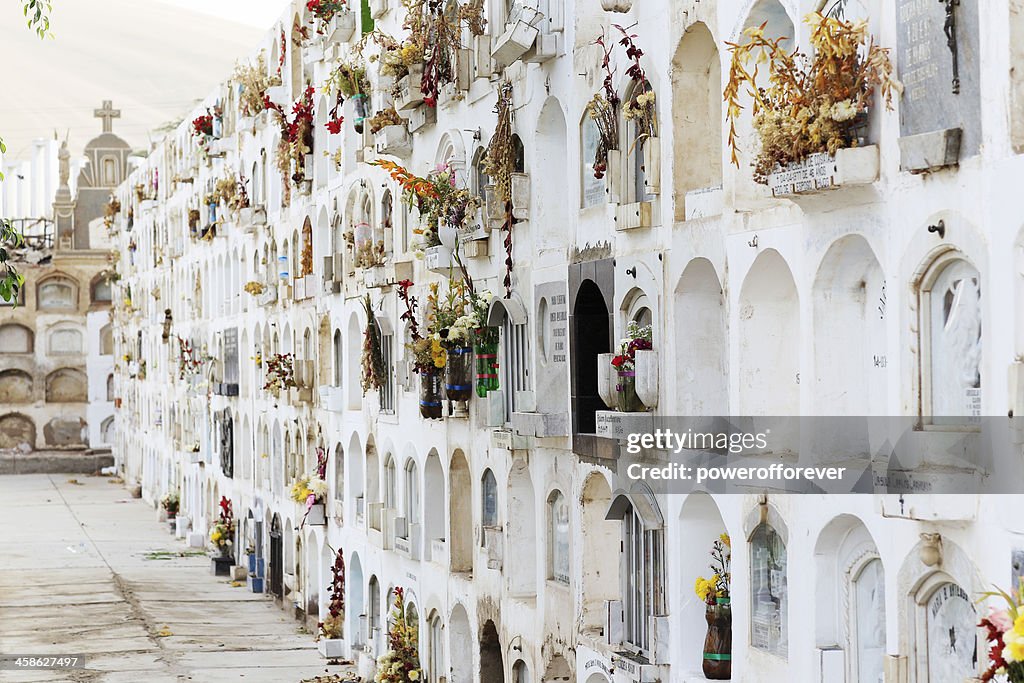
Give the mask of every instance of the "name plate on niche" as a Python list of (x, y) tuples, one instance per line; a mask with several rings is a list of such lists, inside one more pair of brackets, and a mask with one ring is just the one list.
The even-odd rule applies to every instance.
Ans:
[(768, 184), (774, 196), (782, 196), (828, 189), (835, 185), (836, 164), (835, 157), (826, 153), (817, 153), (807, 157), (805, 160), (782, 167), (777, 167), (776, 171), (769, 175)]

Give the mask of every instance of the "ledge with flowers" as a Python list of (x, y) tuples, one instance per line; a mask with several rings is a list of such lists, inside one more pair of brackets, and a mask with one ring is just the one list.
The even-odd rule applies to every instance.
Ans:
[(327, 481), (327, 464), (328, 456), (326, 450), (322, 447), (316, 447), (317, 461), (315, 472), (301, 475), (292, 482), (289, 493), (293, 501), (305, 508), (300, 526), (308, 524), (316, 526), (326, 526), (326, 509), (325, 502), (329, 487)]
[[(608, 408), (617, 413), (644, 413), (657, 407), (658, 397), (658, 356), (653, 344), (653, 329), (651, 325), (641, 325), (635, 321), (627, 323), (626, 334), (619, 342), (618, 353), (607, 353), (598, 355), (598, 392)], [(609, 411), (598, 411), (599, 433), (601, 432), (602, 414)]]
[[(733, 164), (739, 168), (737, 122), (741, 114), (744, 93), (752, 98), (753, 126), (762, 146), (753, 164), (754, 181), (770, 186), (774, 196), (792, 196), (845, 185), (871, 184), (879, 175), (879, 147), (866, 144), (867, 123), (876, 90), (880, 92), (885, 108), (891, 110), (891, 93), (900, 87), (893, 77), (887, 49), (876, 46), (864, 22), (845, 21), (816, 12), (804, 17), (810, 31), (811, 56), (798, 51), (788, 52), (783, 44), (787, 37), (767, 37), (764, 25), (746, 29), (743, 43), (728, 43), (732, 61), (724, 94)], [(768, 64), (766, 83), (756, 65)]]

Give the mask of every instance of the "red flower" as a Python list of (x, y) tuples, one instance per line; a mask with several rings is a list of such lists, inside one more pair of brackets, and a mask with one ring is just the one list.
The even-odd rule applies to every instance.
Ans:
[(625, 355), (617, 355), (612, 359), (611, 364), (614, 368), (620, 368), (628, 359)]
[(432, 96), (427, 96), (423, 98), (423, 103), (428, 107), (432, 108), (436, 107), (436, 98)]
[(331, 134), (339, 134), (341, 131), (344, 118), (340, 116), (332, 121), (328, 121), (325, 125), (328, 130)]

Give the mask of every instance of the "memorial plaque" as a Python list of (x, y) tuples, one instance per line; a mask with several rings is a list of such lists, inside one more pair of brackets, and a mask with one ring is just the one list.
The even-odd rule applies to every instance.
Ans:
[(229, 328), (224, 331), (224, 382), (231, 384), (239, 384), (239, 379), (238, 336), (238, 332), (237, 328)]
[(539, 284), (535, 288), (535, 299), (537, 310), (536, 334), (540, 361), (535, 386), (537, 401), (537, 413), (568, 413), (568, 404), (566, 400), (568, 392), (568, 364), (567, 360), (569, 339), (567, 294), (564, 281)]
[(898, 45), (896, 50), (897, 76), (905, 88), (899, 103), (901, 122), (901, 136), (905, 137), (959, 128), (962, 132), (959, 155), (961, 159), (975, 155), (979, 152), (981, 140), (979, 8), (975, 0), (899, 0), (897, 6)]

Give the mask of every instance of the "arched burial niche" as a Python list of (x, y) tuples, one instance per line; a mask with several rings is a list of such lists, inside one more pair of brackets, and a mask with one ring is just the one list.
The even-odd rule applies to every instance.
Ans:
[(750, 600), (749, 621), (750, 645), (755, 649), (784, 658), (788, 658), (788, 576), (787, 529), (774, 507), (764, 504), (751, 511), (746, 522), (750, 579)]
[[(441, 562), (443, 558), (433, 556), (433, 541), (444, 541), (447, 537), (445, 527), (445, 511), (443, 505), (435, 505), (427, 504), (425, 508), (423, 542), (424, 540), (424, 556), (435, 562)], [(445, 480), (437, 450), (431, 449), (428, 455), (425, 468), (424, 491), (445, 501)]]
[[(680, 510), (679, 527), (685, 535), (687, 541), (676, 563), (672, 563), (679, 573), (679, 585), (691, 587), (698, 576), (708, 576), (709, 554), (715, 541), (727, 530), (716, 501), (709, 495), (702, 492), (695, 492), (688, 495)], [(701, 671), (703, 659), (703, 635), (707, 630), (705, 603), (696, 596), (693, 591), (686, 591), (683, 596), (682, 604), (674, 610), (678, 613), (678, 623), (683, 632), (681, 658), (682, 670)]]
[(621, 537), (619, 557), (620, 585), (622, 600), (622, 641), (648, 655), (652, 654), (651, 617), (665, 614), (665, 560), (664, 519), (656, 498), (650, 488), (642, 482), (636, 482), (631, 491), (617, 490), (605, 518), (620, 522)]
[(841, 650), (845, 655), (847, 681), (883, 681), (886, 640), (886, 611), (884, 570), (876, 545), (862, 521), (852, 515), (840, 515), (833, 519), (822, 529), (815, 547), (816, 588), (815, 613), (815, 643), (819, 650)]
[(451, 458), (450, 469), (449, 505), (450, 525), (449, 548), (451, 568), (452, 572), (473, 572), (473, 533), (472, 506), (474, 498), (470, 493), (473, 489), (471, 476), (468, 463), (462, 451), (457, 449)]
[[(766, 186), (757, 184), (753, 178), (751, 165), (761, 148), (760, 139), (754, 128), (752, 111), (753, 101), (745, 87), (740, 94), (740, 104), (743, 109), (735, 124), (737, 133), (739, 165), (731, 167), (735, 181), (735, 192), (738, 200), (762, 200), (772, 195)], [(771, 39), (785, 38), (780, 43), (780, 47), (787, 53), (792, 51), (795, 45), (796, 30), (792, 20), (779, 0), (759, 0), (752, 6), (741, 31), (765, 25), (764, 34)], [(759, 88), (769, 87), (769, 69), (761, 64), (756, 81)], [(746, 42), (746, 37), (741, 33), (732, 37), (734, 41)]]
[(691, 261), (684, 270), (675, 291), (676, 364), (676, 383), (681, 414), (695, 416), (724, 416), (729, 414), (728, 393), (728, 365), (727, 320), (723, 291), (714, 267), (708, 259), (698, 258)]
[(34, 422), (28, 416), (12, 413), (0, 417), (0, 449), (14, 449), (26, 446), (34, 451), (36, 444), (36, 430)]
[(0, 325), (0, 354), (9, 354), (32, 353), (34, 349), (34, 334), (29, 328), (15, 323)]
[(739, 295), (739, 396), (740, 415), (799, 415), (799, 371), (800, 319), (798, 295), (790, 269), (779, 253), (771, 248), (759, 254), (748, 273)]
[[(547, 665), (542, 679), (542, 683), (559, 683), (566, 682), (573, 680), (571, 667), (563, 655), (555, 655)], [(529, 680), (529, 673), (524, 662), (520, 660), (517, 664), (522, 664), (525, 676), (521, 680)]]
[(598, 391), (598, 374), (597, 370), (598, 356), (611, 351), (611, 329), (608, 306), (601, 290), (593, 280), (584, 279), (579, 286), (573, 305), (571, 329), (572, 363), (573, 430), (575, 434), (590, 434), (596, 431), (596, 411), (605, 408)]
[(931, 260), (918, 279), (917, 289), (919, 320), (920, 413), (924, 421), (939, 424), (960, 424), (981, 413), (982, 317), (983, 313), (981, 279), (978, 269), (957, 251), (948, 250)]
[(363, 629), (360, 622), (365, 613), (364, 579), (359, 554), (353, 553), (349, 564), (350, 570), (346, 582), (349, 588), (348, 603), (350, 607), (346, 610), (348, 614), (348, 631), (352, 636), (352, 644), (357, 647), (365, 645)]
[(466, 610), (461, 604), (456, 604), (452, 611), (449, 623), (449, 638), (450, 668), (451, 674), (450, 683), (473, 683), (473, 673), (472, 669), (473, 657), (472, 645), (473, 641), (472, 632)]
[[(974, 602), (977, 596), (991, 588), (980, 580), (982, 575), (978, 568), (959, 546), (936, 533), (923, 533), (920, 540), (907, 554), (899, 571), (897, 582), (898, 597), (905, 607), (899, 614), (899, 651), (908, 653), (909, 665), (908, 683), (938, 683), (942, 681), (971, 680), (979, 675), (979, 660), (984, 659), (979, 643), (978, 616)], [(922, 561), (930, 555), (934, 563), (930, 567)]]
[(28, 403), (32, 402), (33, 382), (31, 375), (18, 369), (10, 369), (0, 372), (0, 403)]
[(504, 683), (504, 668), (502, 656), (502, 648), (497, 630), (492, 620), (487, 620), (482, 629), (479, 642), (480, 652), (480, 680), (490, 683)]
[(608, 550), (615, 547), (621, 540), (621, 528), (617, 522), (605, 518), (611, 502), (611, 489), (605, 476), (598, 472), (592, 472), (586, 480), (581, 497), (582, 513), (582, 528), (588, 531), (582, 536), (583, 555), (582, 594), (583, 630), (592, 634), (604, 635), (607, 602), (620, 599), (619, 564), (608, 560)]
[[(568, 178), (568, 162), (566, 122), (559, 101), (554, 98), (548, 98), (541, 111), (537, 127), (535, 168), (542, 169), (553, 178)], [(544, 228), (529, 231), (534, 235), (534, 248), (538, 252), (565, 244), (568, 238), (570, 204), (566, 196), (566, 185), (558, 182), (543, 183), (535, 182), (533, 186), (538, 205), (535, 215), (544, 217)]]
[(79, 370), (71, 368), (63, 368), (54, 371), (46, 377), (45, 388), (46, 402), (51, 403), (84, 403), (88, 401), (88, 384), (86, 374)]
[(278, 599), (283, 598), (284, 550), (284, 542), (280, 518), (276, 513), (272, 520), (269, 534), (270, 546), (269, 570), (270, 580), (270, 593)]
[(514, 597), (531, 597), (536, 595), (537, 575), (537, 548), (538, 538), (536, 522), (536, 509), (534, 489), (527, 461), (522, 458), (517, 458), (512, 465), (508, 481), (508, 530), (506, 543), (516, 551), (510, 553), (507, 562), (508, 570), (509, 592)]
[(673, 60), (672, 83), (673, 115), (673, 130), (677, 133), (674, 148), (674, 172), (675, 220), (684, 220), (687, 214), (686, 193), (722, 186), (722, 90), (721, 59), (713, 37), (706, 24), (697, 21), (685, 31)]
[(833, 243), (821, 263), (813, 286), (815, 382), (814, 410), (821, 415), (847, 415), (864, 416), (885, 414), (885, 365), (886, 313), (884, 273), (868, 242), (861, 235), (848, 235)]

